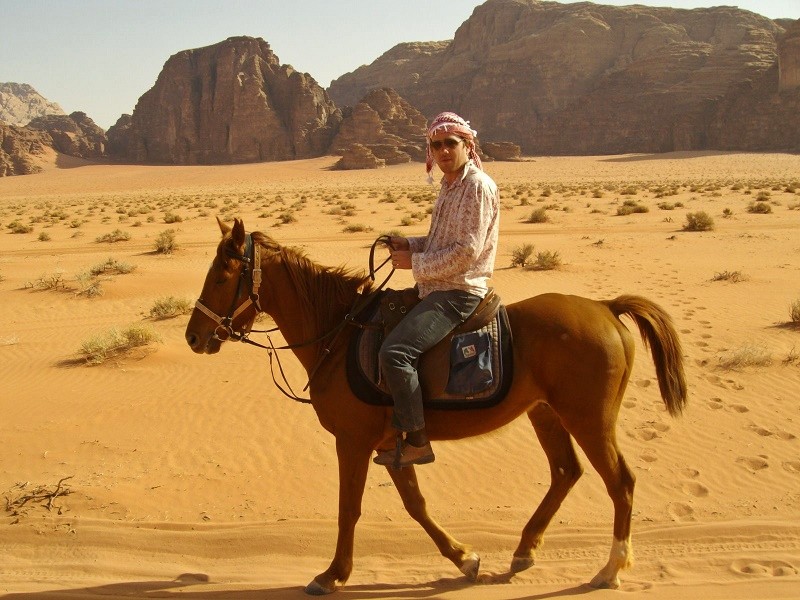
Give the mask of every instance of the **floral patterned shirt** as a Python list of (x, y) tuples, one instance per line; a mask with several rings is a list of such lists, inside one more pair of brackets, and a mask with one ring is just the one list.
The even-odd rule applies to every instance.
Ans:
[(460, 289), (484, 298), (487, 292), (489, 280), (493, 273), (499, 230), (499, 191), (493, 180), (472, 162), (468, 161), (461, 177), (450, 185), (443, 177), (439, 195), (434, 205), (430, 227), (427, 236), (408, 237), (409, 247), (412, 252), (412, 272), (419, 289), (420, 298), (432, 292)]

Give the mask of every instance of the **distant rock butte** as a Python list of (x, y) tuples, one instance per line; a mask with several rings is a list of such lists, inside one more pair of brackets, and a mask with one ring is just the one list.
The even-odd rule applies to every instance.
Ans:
[[(328, 92), (338, 105), (344, 105), (374, 88), (389, 85), (427, 116), (451, 109), (469, 118), (483, 141), (512, 140), (527, 154), (569, 154), (653, 152), (710, 148), (711, 124), (720, 118), (717, 111), (735, 101), (730, 95), (744, 92), (739, 85), (761, 79), (778, 62), (778, 42), (785, 30), (778, 22), (732, 7), (686, 10), (640, 6), (613, 7), (585, 2), (570, 4), (532, 0), (489, 0), (475, 9), (449, 42), (398, 45), (371, 63), (333, 81)], [(781, 89), (796, 85), (800, 51), (795, 33), (780, 45)], [(777, 139), (770, 149), (788, 149)], [(745, 137), (737, 142), (745, 149), (751, 142)], [(789, 117), (796, 124), (800, 114)]]
[(290, 65), (282, 65), (265, 40), (248, 37), (235, 37), (211, 46), (179, 52), (166, 62), (154, 86), (139, 99), (129, 122), (115, 125), (109, 132), (113, 149), (122, 151), (123, 157), (133, 161), (178, 164), (203, 164), (287, 160), (324, 155), (341, 121), (341, 115), (322, 87), (309, 75), (295, 71)]
[(46, 99), (41, 95), (30, 85), (10, 82), (0, 83), (0, 120), (10, 125), (25, 126), (33, 119), (49, 115), (64, 115), (65, 113), (59, 105)]

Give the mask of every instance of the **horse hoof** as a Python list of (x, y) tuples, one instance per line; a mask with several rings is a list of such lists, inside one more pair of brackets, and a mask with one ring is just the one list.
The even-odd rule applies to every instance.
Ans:
[(324, 586), (315, 580), (312, 580), (306, 587), (304, 591), (309, 595), (319, 596), (326, 595), (330, 594), (336, 591), (336, 587), (329, 588)]
[(602, 572), (594, 577), (589, 584), (590, 587), (597, 589), (618, 589), (620, 586), (620, 582), (618, 576), (609, 581)]
[(477, 581), (480, 565), (480, 558), (477, 554), (473, 552), (464, 560), (459, 568), (462, 573), (474, 582)]
[(526, 570), (531, 567), (535, 564), (535, 559), (532, 557), (522, 557), (514, 556), (511, 563), (510, 570), (513, 573), (517, 573)]

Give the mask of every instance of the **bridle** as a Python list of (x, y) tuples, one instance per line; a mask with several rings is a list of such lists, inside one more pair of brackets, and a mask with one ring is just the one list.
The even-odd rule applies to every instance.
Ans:
[[(254, 306), (258, 314), (262, 312), (259, 293), (262, 277), (260, 254), (261, 246), (253, 243), (252, 236), (247, 234), (245, 240), (245, 250), (241, 255), (226, 248), (226, 255), (242, 263), (243, 267), (238, 280), (236, 293), (233, 298), (231, 306), (227, 316), (222, 317), (203, 304), (199, 298), (196, 302), (194, 307), (218, 324), (213, 335), (214, 339), (221, 341), (244, 341), (250, 333), (250, 329), (237, 331), (233, 327), (233, 321), (250, 307)], [(243, 283), (248, 277), (249, 272), (253, 273), (249, 276), (251, 288), (246, 300), (237, 306), (243, 287)], [(221, 337), (220, 332), (224, 332), (227, 336)]]
[[(262, 280), (261, 257), (261, 245), (253, 240), (251, 234), (246, 234), (244, 251), (241, 255), (226, 248), (226, 256), (242, 263), (242, 270), (237, 285), (237, 289), (227, 316), (223, 317), (217, 314), (202, 303), (200, 298), (196, 302), (194, 307), (217, 324), (212, 337), (220, 341), (236, 341), (250, 344), (267, 350), (270, 358), (270, 368), (273, 380), (276, 386), (283, 394), (292, 399), (304, 403), (311, 403), (310, 399), (300, 397), (295, 393), (287, 379), (276, 351), (280, 350), (301, 348), (333, 338), (322, 350), (316, 364), (309, 374), (309, 379), (302, 391), (306, 391), (318, 369), (329, 355), (344, 326), (348, 324), (363, 328), (368, 326), (357, 321), (355, 317), (368, 306), (369, 306), (394, 273), (394, 267), (381, 284), (371, 290), (369, 294), (357, 301), (342, 321), (330, 331), (314, 339), (295, 344), (289, 344), (276, 347), (268, 334), (279, 330), (278, 326), (268, 330), (252, 330), (252, 324), (249, 329), (234, 330), (233, 321), (250, 307), (255, 307), (257, 314), (265, 312), (261, 306), (259, 292)], [(378, 237), (372, 245), (369, 258), (370, 279), (374, 281), (376, 272), (389, 262), (391, 256), (375, 268), (374, 263), (375, 248), (380, 244), (391, 246), (389, 235), (383, 235)], [(237, 306), (243, 287), (243, 281), (250, 278), (251, 288), (247, 298)], [(249, 339), (250, 334), (255, 332), (267, 334), (268, 346)], [(278, 366), (279, 371), (288, 391), (278, 382), (274, 372), (273, 355)], [(220, 336), (219, 331), (225, 332), (225, 337)]]

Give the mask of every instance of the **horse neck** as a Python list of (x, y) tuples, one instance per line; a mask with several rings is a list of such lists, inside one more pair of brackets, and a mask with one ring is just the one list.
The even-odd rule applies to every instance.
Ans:
[[(262, 263), (263, 278), (260, 293), (264, 310), (273, 318), (288, 345), (295, 346), (294, 352), (307, 371), (315, 366), (325, 344), (330, 342), (330, 337), (320, 340), (341, 323), (351, 305), (331, 291), (331, 285), (338, 275), (317, 266), (306, 259), (298, 259), (283, 251), (263, 258)], [(356, 289), (351, 293), (355, 297)]]

